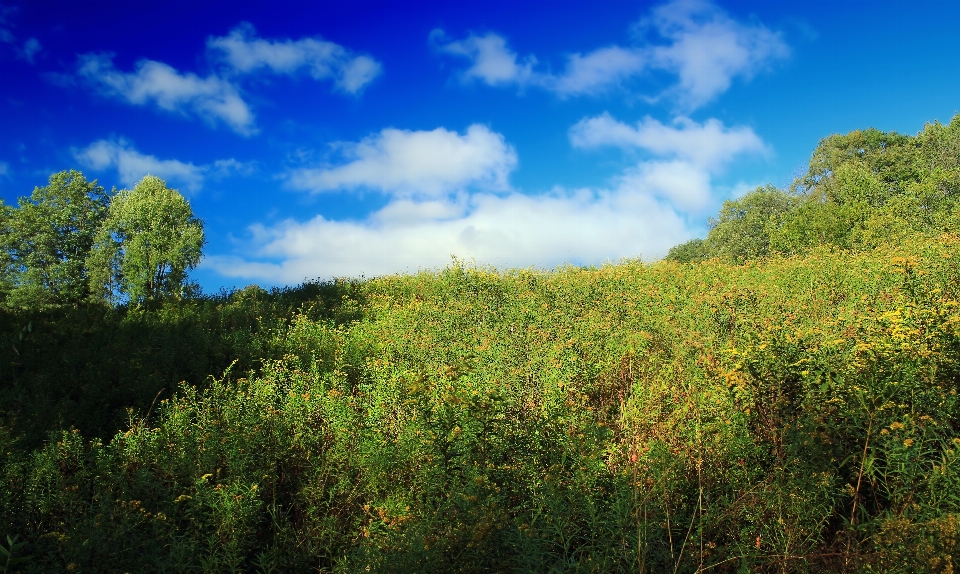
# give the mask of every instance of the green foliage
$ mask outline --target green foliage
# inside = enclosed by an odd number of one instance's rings
[[[0,307],[4,304],[9,293],[13,286],[13,267],[14,261],[12,253],[6,246],[7,238],[11,236],[12,232],[10,228],[10,219],[12,215],[12,209],[8,206],[0,198]]]
[[[960,232],[960,120],[959,114],[946,126],[936,123],[929,124],[915,137],[872,129],[831,136],[822,140],[812,155],[807,172],[795,180],[786,192],[770,186],[759,188],[739,199],[725,202],[705,240],[690,242],[672,249],[667,259],[680,262],[691,262],[717,257],[739,264],[755,258],[796,255],[821,247],[859,251],[918,235],[933,237],[945,232]]]
[[[171,295],[183,296],[198,293],[198,286],[187,283],[187,272],[199,262],[204,241],[202,224],[193,214],[187,201],[158,178],[148,175],[131,190],[107,192],[94,181],[88,183],[80,172],[71,170],[51,175],[47,186],[35,188],[30,197],[21,197],[15,210],[0,202],[0,301],[8,308],[32,311],[77,305],[89,299],[140,303]]]
[[[708,244],[703,239],[695,238],[689,241],[671,248],[668,253],[666,259],[680,263],[689,263],[701,261],[709,259],[711,255]]]
[[[9,534],[6,538],[6,544],[0,543],[0,571],[5,574],[13,571],[12,567],[28,562],[33,556],[25,556],[21,555],[22,549],[26,546],[26,542],[19,541],[19,536],[10,537]]]
[[[716,259],[695,265],[629,263],[589,270],[495,272],[456,264],[442,272],[305,286],[270,292],[253,287],[203,303],[195,299],[127,312],[133,317],[184,315],[187,308],[221,318],[202,329],[241,332],[244,318],[262,317],[255,344],[232,348],[241,361],[205,384],[188,383],[128,416],[127,428],[104,441],[70,431],[55,433],[42,447],[9,446],[2,488],[4,530],[21,535],[34,559],[23,570],[177,571],[484,572],[784,571],[945,572],[952,568],[960,533],[960,397],[960,237],[943,235],[860,254],[829,252],[735,266]]]
[[[725,204],[707,239],[676,247],[668,261],[507,273],[455,263],[446,270],[362,281],[336,281],[268,291],[255,286],[213,296],[173,297],[172,263],[144,248],[138,269],[164,261],[136,295],[144,304],[114,307],[97,304],[0,309],[0,535],[0,558],[19,571],[302,572],[954,572],[960,541],[960,235],[939,231],[957,229],[959,118],[947,126],[929,125],[916,138],[870,130],[825,139],[815,152],[810,171],[789,192],[767,187]],[[121,277],[148,277],[121,269],[126,247],[117,224],[94,252],[116,288]],[[158,179],[148,181],[158,196],[173,197]]]
[[[710,220],[711,230],[707,241],[710,254],[738,263],[767,256],[770,252],[770,237],[782,224],[784,217],[791,211],[794,202],[790,195],[772,186],[765,186],[748,193],[741,198],[724,202],[720,212],[716,218]]]
[[[71,170],[50,175],[48,186],[35,188],[30,197],[21,197],[16,210],[0,205],[0,249],[3,268],[0,279],[8,288],[7,305],[20,308],[37,309],[78,303],[89,296],[89,288],[84,261],[93,243],[94,237],[107,212],[110,196],[96,181],[87,182],[81,173]]]
[[[282,330],[295,314],[344,324],[362,315],[357,284],[344,281],[325,283],[308,283],[296,288],[267,291],[254,286],[231,293],[185,299],[168,298],[148,306],[112,307],[90,303],[68,308],[16,313],[0,309],[0,421],[6,420],[25,447],[39,446],[50,430],[77,428],[86,435],[108,439],[127,419],[126,408],[131,407],[145,414],[153,402],[171,396],[183,380],[202,387],[211,373],[221,373],[233,363],[242,372],[260,369],[263,360],[283,354],[273,343],[277,330]]]
[[[108,215],[96,237],[96,242],[88,260],[93,281],[109,300],[125,296],[136,302],[153,300],[169,295],[182,295],[186,287],[186,273],[199,263],[204,239],[202,222],[194,216],[187,200],[175,190],[169,189],[161,178],[148,175],[135,185],[133,190],[122,190],[112,200]]]

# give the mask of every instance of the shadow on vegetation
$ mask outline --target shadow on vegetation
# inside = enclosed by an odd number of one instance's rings
[[[234,372],[259,372],[264,359],[272,358],[271,339],[297,315],[338,325],[362,318],[359,283],[341,280],[329,282],[309,282],[297,287],[267,290],[255,286],[219,295],[179,300],[170,298],[131,308],[114,308],[101,304],[85,304],[46,311],[16,312],[0,308],[0,406],[0,416],[27,447],[37,447],[51,430],[76,428],[85,435],[108,439],[132,417],[142,417],[159,398],[169,398],[182,382],[205,388],[211,374],[223,373],[231,364]]]

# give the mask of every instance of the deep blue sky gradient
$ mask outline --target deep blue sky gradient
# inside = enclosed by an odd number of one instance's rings
[[[438,197],[353,184],[315,194],[291,185],[288,174],[300,168],[334,168],[350,163],[349,146],[389,128],[426,132],[441,128],[464,137],[470,125],[480,124],[501,138],[516,156],[504,188],[470,179],[442,191],[440,199],[451,203],[485,193],[513,197],[614,189],[620,176],[659,158],[647,149],[608,146],[586,149],[573,146],[569,130],[581,120],[605,115],[630,126],[648,116],[668,126],[679,116],[701,125],[715,119],[725,127],[750,129],[764,144],[766,153],[739,153],[711,172],[709,197],[693,207],[657,199],[683,222],[670,237],[679,240],[706,233],[706,220],[724,200],[760,183],[786,184],[804,165],[820,137],[867,126],[915,134],[928,121],[948,122],[960,108],[960,4],[951,2],[724,2],[700,5],[731,22],[772,31],[789,52],[732,78],[730,87],[700,106],[684,106],[667,93],[678,81],[671,73],[652,70],[594,95],[564,96],[532,84],[493,85],[463,78],[470,61],[443,51],[443,43],[496,34],[521,58],[535,54],[539,73],[562,73],[569,55],[612,46],[635,47],[663,41],[641,23],[666,2],[486,2],[13,2],[2,7],[0,54],[0,199],[12,204],[56,171],[75,167],[107,187],[124,187],[115,165],[98,170],[81,161],[82,152],[97,141],[111,142],[145,156],[202,166],[233,159],[234,165],[218,174],[211,166],[194,187],[170,177],[169,184],[182,190],[206,225],[208,262],[194,273],[207,291],[255,282],[264,285],[295,283],[304,278],[414,271],[445,264],[433,251],[395,253],[390,245],[408,229],[403,223],[375,254],[347,241],[333,246],[322,241],[287,250],[276,230],[299,229],[319,214],[327,222],[352,222],[379,235],[374,213],[407,198],[419,205]],[[80,56],[112,52],[115,69],[129,74],[142,59],[161,62],[180,72],[231,79],[255,117],[256,133],[244,135],[220,120],[206,120],[195,113],[166,111],[153,104],[132,105],[77,72]],[[277,42],[316,37],[378,61],[382,72],[355,94],[335,90],[332,80],[316,80],[305,72],[289,75],[260,72],[234,77],[207,54],[207,38],[225,36],[243,22],[251,23],[259,39]],[[606,251],[576,249],[576,233],[596,233],[605,226],[585,209],[582,229],[567,222],[561,231],[511,229],[510,240],[479,251],[478,262],[509,266],[550,266],[565,262],[593,264],[620,257],[662,257],[668,243],[647,238],[615,245],[628,225]],[[452,243],[448,252],[469,258],[475,254]],[[638,211],[636,228],[651,224],[651,219]],[[429,39],[435,29],[443,29],[447,39]],[[331,248],[342,252],[337,262],[327,259]],[[409,234],[426,233],[414,224]],[[26,49],[31,38],[40,49]],[[528,238],[541,246],[526,248]]]

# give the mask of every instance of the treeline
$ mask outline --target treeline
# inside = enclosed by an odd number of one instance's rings
[[[155,176],[146,176],[130,190],[106,190],[95,181],[89,183],[79,171],[69,170],[50,175],[48,186],[35,188],[30,196],[20,198],[16,207],[6,205],[0,200],[0,304],[10,309],[30,310],[49,309],[99,301],[115,304],[128,302],[141,303],[172,295],[183,295],[197,289],[187,281],[187,272],[199,263],[204,239],[202,222],[195,217],[186,199]]]
[[[679,262],[700,261],[716,257],[736,264],[769,256],[790,256],[823,246],[846,250],[863,251],[918,235],[929,237],[960,231],[960,117],[958,113],[947,126],[936,122],[927,125],[915,137],[871,129],[827,137],[814,149],[807,172],[796,178],[787,190],[767,185],[724,203],[718,215],[710,220],[710,230],[706,239],[695,239],[671,249],[667,258]]]

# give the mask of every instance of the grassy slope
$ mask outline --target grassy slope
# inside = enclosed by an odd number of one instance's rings
[[[668,571],[805,570],[949,571],[960,540],[960,363],[960,238],[945,236],[856,255],[824,252],[737,267],[715,261],[694,265],[625,263],[591,270],[494,272],[456,266],[437,273],[381,278],[363,284],[332,313],[310,310],[257,336],[265,360],[257,371],[233,371],[199,391],[191,384],[109,442],[86,441],[80,432],[65,432],[34,452],[8,447],[1,503],[3,527],[24,537],[35,556],[23,569],[139,570],[273,571]]]

